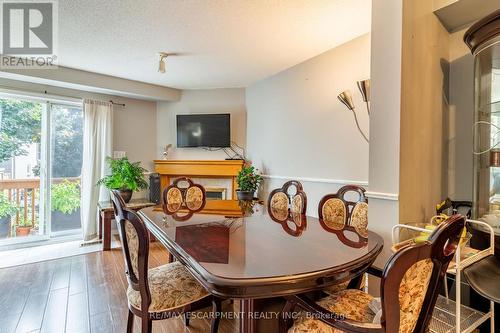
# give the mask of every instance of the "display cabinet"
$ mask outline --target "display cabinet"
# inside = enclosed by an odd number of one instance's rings
[[[473,159],[474,177],[473,200],[473,218],[477,218],[485,221],[497,229],[500,225],[500,11],[498,11],[481,20],[468,30],[464,39],[474,55],[474,76],[475,102],[473,133]]]

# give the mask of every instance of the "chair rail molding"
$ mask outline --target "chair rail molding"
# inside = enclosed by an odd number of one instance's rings
[[[393,201],[398,201],[399,199],[399,194],[397,193],[376,192],[367,191],[365,193],[366,197],[370,198],[371,199],[377,199]]]
[[[335,179],[324,178],[302,177],[288,176],[280,175],[276,175],[262,174],[261,176],[266,179],[270,179],[291,180],[296,180],[304,182],[323,183],[332,184],[347,185],[352,184],[350,185],[368,186],[368,181],[353,180]]]

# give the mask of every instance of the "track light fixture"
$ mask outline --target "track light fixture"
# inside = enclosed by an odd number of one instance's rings
[[[158,53],[159,57],[159,61],[158,72],[163,73],[167,72],[166,71],[166,58],[171,54],[164,52],[160,52]]]

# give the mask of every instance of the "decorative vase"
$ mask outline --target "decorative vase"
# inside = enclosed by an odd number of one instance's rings
[[[253,200],[255,191],[248,191],[236,190],[237,198],[239,200]]]
[[[125,202],[125,203],[129,203],[131,199],[132,195],[132,190],[119,190],[120,195]]]

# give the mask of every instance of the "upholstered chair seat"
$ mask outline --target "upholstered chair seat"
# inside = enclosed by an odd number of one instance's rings
[[[176,309],[195,302],[208,296],[207,292],[192,276],[183,265],[178,262],[174,262],[168,264],[156,267],[148,270],[148,276],[149,288],[151,296],[151,302],[149,306],[149,312],[162,312]],[[141,309],[141,297],[140,292],[129,287],[127,291],[128,302],[136,309]]]
[[[417,262],[408,269],[402,279],[399,288],[399,302],[400,314],[399,333],[409,333],[414,331],[427,291],[431,276],[433,265],[431,259],[425,259]],[[332,294],[316,302],[321,307],[338,316],[357,322],[359,326],[374,325],[379,325],[379,323],[374,323],[375,314],[370,307],[370,303],[374,298],[370,295],[358,289],[344,289]],[[307,332],[316,333],[339,333],[344,331],[335,328],[325,323],[310,316],[306,317],[302,312],[293,325],[288,331],[288,333],[303,333]],[[341,289],[339,285],[334,287]],[[334,291],[333,287],[330,291]]]
[[[317,304],[329,311],[338,315],[357,322],[361,324],[366,323],[372,323],[375,313],[370,309],[369,305],[373,298],[372,296],[357,289],[348,289],[346,290],[342,290],[335,294],[326,297],[318,301]],[[342,331],[337,329],[309,316],[309,317],[302,312],[297,319],[292,327],[288,331],[288,333],[341,333]]]

